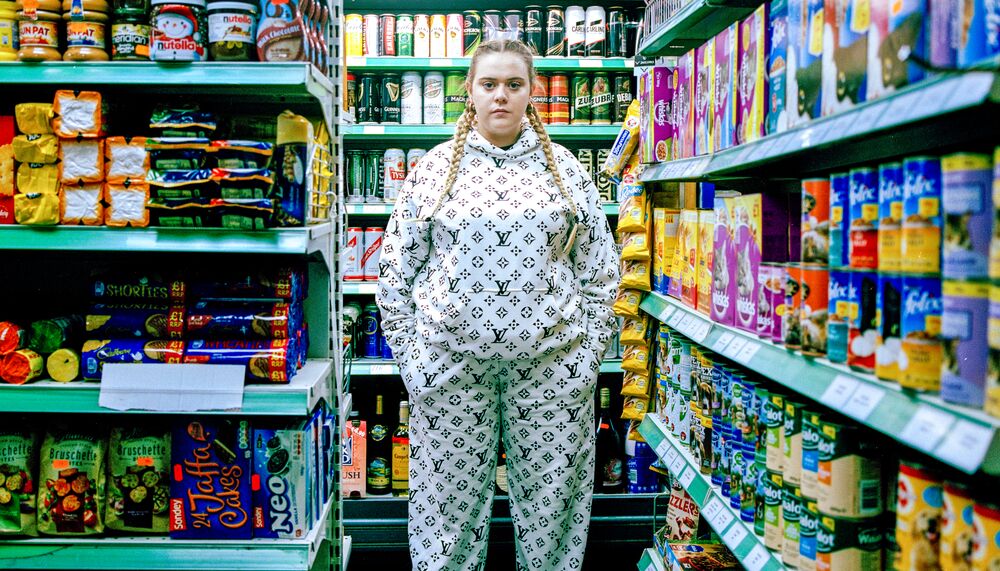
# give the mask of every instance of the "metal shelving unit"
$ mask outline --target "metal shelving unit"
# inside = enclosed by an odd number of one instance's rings
[[[447,58],[383,57],[349,57],[346,61],[347,67],[353,71],[369,72],[410,70],[414,69],[425,70],[468,70],[472,57]],[[534,59],[535,70],[540,72],[555,71],[589,71],[630,72],[634,66],[633,60],[624,58],[589,58],[567,57],[536,57]]]
[[[414,140],[439,139],[443,140],[452,136],[455,126],[451,124],[444,125],[349,125],[344,128],[344,141],[388,141],[401,139]],[[566,140],[591,141],[597,139],[613,139],[621,129],[621,125],[547,125],[546,129],[554,140]]]
[[[761,4],[761,0],[693,0],[674,14],[674,15],[643,39],[639,46],[639,52],[646,57],[681,55],[700,45],[734,22],[744,17]]]
[[[655,548],[648,548],[644,550],[641,558],[637,565],[638,571],[668,571],[664,563],[662,558]]]
[[[350,370],[351,376],[397,376],[400,374],[398,366],[392,361],[377,359],[360,358],[352,360],[348,366]],[[600,369],[600,373],[621,373],[621,359],[607,359],[602,362]]]
[[[390,203],[370,203],[364,204],[357,203],[345,205],[346,213],[351,216],[376,216],[387,217],[391,215],[394,205]],[[616,203],[605,203],[601,206],[606,216],[610,216],[617,217],[619,212],[619,205]]]

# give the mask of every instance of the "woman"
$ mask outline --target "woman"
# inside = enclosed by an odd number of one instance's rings
[[[617,251],[593,181],[569,151],[551,142],[530,100],[535,74],[531,51],[519,41],[491,41],[478,46],[465,81],[469,98],[453,139],[432,149],[405,180],[384,237],[377,301],[381,309],[385,335],[399,363],[411,403],[409,541],[415,570],[484,569],[491,510],[498,441],[502,425],[520,569],[579,570],[585,552],[594,474],[594,393],[599,365],[614,322],[611,308],[619,278]]]

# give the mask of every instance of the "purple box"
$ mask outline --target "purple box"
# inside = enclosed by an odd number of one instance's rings
[[[989,252],[993,214],[992,197],[993,180],[992,159],[989,155],[972,153],[956,153],[942,157],[942,204],[945,220],[942,259],[942,272],[945,279],[983,279],[988,277]]]
[[[712,103],[713,114],[712,121],[712,151],[716,152],[730,148],[736,144],[736,113],[737,97],[736,93],[739,51],[737,46],[739,38],[739,23],[734,23],[717,34],[714,40],[715,74],[714,96]]]
[[[984,405],[987,370],[987,324],[989,313],[989,284],[983,283],[944,281],[943,286],[942,336],[944,346],[942,367],[941,394],[942,400],[978,408]]]
[[[968,2],[968,8],[973,14],[963,15],[963,22],[958,21],[960,9],[965,3],[945,1],[930,1],[928,5],[929,11],[927,24],[928,30],[928,54],[930,63],[936,67],[950,68],[954,67],[957,61],[958,27],[965,22],[974,23],[978,12],[982,32],[986,32],[981,17],[984,2]],[[976,38],[965,35],[967,39],[975,41],[981,38],[985,38],[985,33]],[[967,34],[972,28],[963,29],[963,35]]]
[[[699,156],[711,153],[713,146],[713,101],[715,93],[715,60],[714,56],[715,46],[714,40],[710,40],[695,50],[694,100],[695,144],[695,155]]]
[[[788,47],[788,5],[787,0],[774,0],[770,3],[764,5],[770,7],[766,23],[769,33],[765,34],[768,42],[767,57],[767,109],[766,130],[767,134],[774,134],[787,130],[787,114],[785,110],[786,98],[786,75]]]
[[[765,63],[768,52],[768,4],[764,3],[754,13],[740,23],[738,47],[739,59],[737,102],[737,142],[741,144],[759,139],[765,135],[765,120],[767,99],[767,87]]]
[[[671,120],[674,86],[674,76],[672,67],[656,66],[647,70],[640,78],[640,107],[643,111],[640,127],[640,161],[644,163],[664,162],[673,159],[673,138],[674,130]]]
[[[694,65],[694,52],[690,51],[678,58],[678,64],[674,71],[674,89],[672,110],[674,115],[674,158],[688,158],[694,156],[694,126],[692,118],[692,69]]]
[[[736,230],[736,282],[737,298],[735,327],[757,334],[757,303],[759,292],[758,274],[761,262],[789,262],[789,224],[788,199],[782,196],[759,194],[738,196],[735,208]]]
[[[735,325],[736,293],[736,274],[735,223],[734,216],[737,199],[733,197],[717,197],[714,202],[715,220],[715,232],[713,246],[712,292],[711,315],[713,321],[727,325]]]

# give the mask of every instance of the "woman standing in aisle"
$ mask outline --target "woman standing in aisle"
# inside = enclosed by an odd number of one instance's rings
[[[571,570],[581,568],[587,541],[594,474],[594,394],[599,366],[615,323],[611,308],[619,279],[618,256],[594,183],[577,160],[564,148],[551,142],[530,100],[535,73],[531,51],[521,42],[491,41],[478,46],[465,82],[470,97],[452,140],[433,148],[406,178],[384,236],[377,301],[381,309],[383,331],[398,361],[411,402],[409,540],[415,570],[482,570],[485,566],[500,425],[506,450],[519,569]]]

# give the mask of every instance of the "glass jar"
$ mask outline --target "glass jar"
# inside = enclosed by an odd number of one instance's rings
[[[19,47],[19,36],[17,10],[16,2],[10,1],[0,1],[0,61],[16,61]]]
[[[112,60],[133,60],[140,61],[149,60],[150,27],[148,23],[149,19],[145,12],[123,11],[117,11],[111,29],[111,46]]]
[[[71,20],[66,23],[66,49],[63,55],[64,61],[106,61],[110,59],[107,51],[106,38],[106,27],[108,18],[107,14],[98,12],[86,12],[86,20]],[[69,14],[64,14],[64,18],[68,18]]]
[[[206,38],[208,30],[205,6],[205,0],[152,0],[150,51],[150,59],[156,61],[204,61],[206,57]]]
[[[61,14],[45,10],[34,10],[33,16],[22,11],[18,12],[18,26],[20,47],[18,53],[18,60],[28,62],[53,61],[62,60],[59,39],[59,23],[61,19]]]
[[[211,59],[217,61],[251,61],[256,50],[255,32],[257,8],[253,3],[235,2],[213,2],[208,6],[209,48]]]
[[[62,0],[62,4],[63,18],[67,20],[84,20],[89,19],[87,14],[98,12],[107,16],[111,11],[107,0]]]

